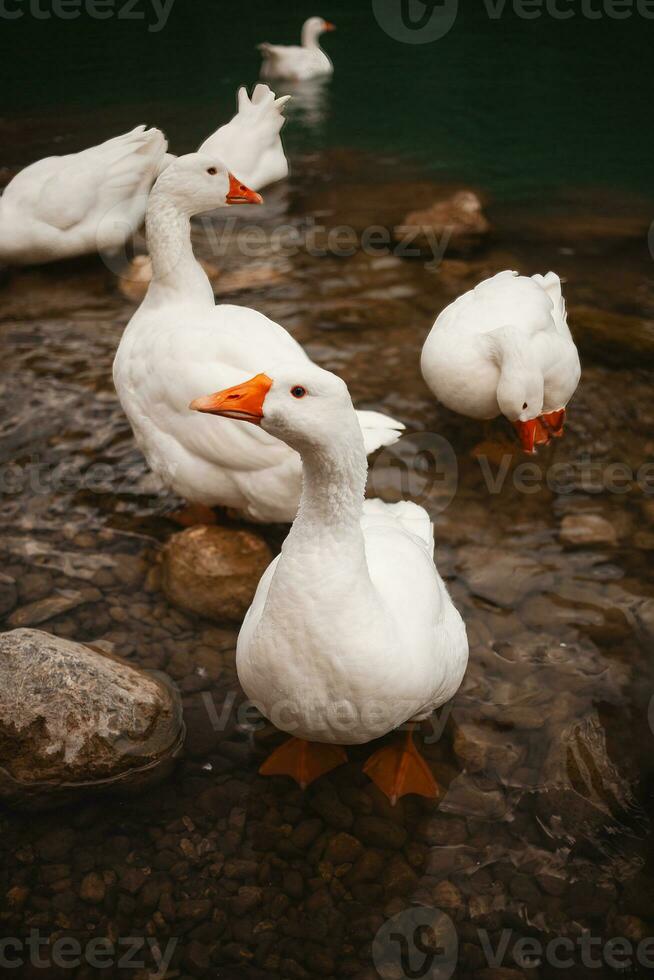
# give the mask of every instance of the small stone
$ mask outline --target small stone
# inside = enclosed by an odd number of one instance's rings
[[[432,896],[435,907],[451,916],[455,916],[463,912],[465,908],[465,901],[459,889],[451,882],[447,880],[442,880],[434,888],[432,892]]]
[[[407,236],[411,235],[411,247],[427,251],[434,248],[434,242],[440,242],[449,253],[466,253],[478,246],[490,231],[490,225],[483,212],[481,201],[472,190],[461,190],[446,199],[434,203],[430,208],[414,211],[408,214],[401,225],[395,228],[395,237],[400,241]]]
[[[617,542],[617,534],[615,529],[609,521],[599,515],[593,514],[567,514],[561,522],[560,537],[564,543],[575,546],[596,545],[616,546]]]
[[[250,886],[243,886],[239,888],[237,895],[232,901],[232,909],[237,916],[244,915],[261,904],[263,893],[261,888]]]
[[[296,847],[303,850],[307,848],[312,844],[322,831],[323,825],[322,821],[318,818],[301,821],[293,830],[290,837],[290,842]]]
[[[355,862],[363,850],[362,844],[354,837],[346,833],[340,833],[329,840],[324,856],[324,860],[336,866],[343,864]]]
[[[396,854],[392,856],[386,870],[384,877],[384,883],[385,893],[389,896],[405,896],[411,889],[415,888],[418,882],[418,877],[401,856]]]
[[[397,850],[403,847],[407,839],[406,831],[396,824],[375,816],[362,816],[356,822],[354,829],[356,836],[367,845]]]
[[[0,616],[4,616],[14,608],[18,600],[18,594],[15,580],[10,576],[0,573]]]
[[[229,620],[240,622],[249,608],[260,579],[272,559],[272,553],[262,538],[252,532],[209,525],[198,525],[173,535],[164,548],[162,567],[162,588],[170,602],[182,609],[218,621]]]
[[[19,608],[8,619],[9,624],[14,627],[30,627],[35,626],[89,602],[98,601],[101,597],[100,592],[95,589],[87,589],[79,591],[71,590],[62,590],[57,594],[33,602]]]
[[[94,871],[85,876],[82,880],[79,893],[82,900],[91,904],[101,904],[104,900],[106,889],[105,883],[103,877]]]
[[[120,878],[120,885],[122,889],[133,895],[137,894],[145,883],[147,876],[145,872],[138,868],[128,868]]]
[[[296,870],[289,870],[284,874],[283,881],[283,890],[291,899],[299,899],[303,896],[304,886],[302,876]]]
[[[338,829],[346,830],[351,827],[354,819],[350,808],[343,804],[335,793],[325,790],[317,794],[311,801],[311,805],[314,810],[320,814],[329,825]]]
[[[8,908],[18,911],[22,909],[28,899],[30,892],[28,887],[17,885],[9,889],[9,890],[6,894],[6,901]]]

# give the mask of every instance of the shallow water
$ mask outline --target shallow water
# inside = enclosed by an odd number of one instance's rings
[[[166,516],[176,502],[150,480],[112,389],[110,360],[135,304],[121,295],[115,274],[97,259],[5,275],[0,294],[2,525],[2,570],[17,580],[20,609],[66,589],[80,602],[38,628],[101,646],[142,667],[167,671],[183,692],[188,734],[185,757],[172,778],[144,798],[99,801],[29,818],[2,811],[3,934],[122,938],[140,937],[175,947],[167,976],[188,978],[439,977],[573,977],[614,975],[603,946],[592,946],[600,966],[590,969],[578,940],[585,929],[602,941],[627,936],[635,947],[654,932],[654,882],[651,865],[652,692],[654,501],[654,406],[651,395],[653,285],[642,205],[603,200],[601,218],[590,194],[556,210],[490,208],[493,236],[482,251],[437,266],[387,253],[341,256],[275,252],[269,238],[282,220],[306,230],[307,215],[326,225],[393,225],[408,208],[443,191],[418,172],[400,188],[394,161],[374,171],[366,153],[325,151],[295,158],[294,179],[269,193],[265,210],[237,216],[236,230],[219,255],[220,220],[196,228],[196,251],[219,266],[218,296],[260,309],[288,327],[320,364],[343,374],[358,404],[391,413],[407,423],[409,434],[396,450],[383,452],[371,469],[371,488],[391,500],[406,493],[426,506],[435,519],[438,564],[467,623],[472,652],[466,678],[454,701],[423,727],[424,749],[444,790],[437,803],[407,796],[393,809],[361,772],[369,747],[351,749],[349,763],[302,792],[286,780],[259,777],[256,768],[277,737],[270,726],[239,724],[240,693],[234,671],[235,626],[209,623],[171,609],[160,590],[157,554],[175,527]],[[499,422],[488,430],[435,405],[418,374],[419,349],[436,313],[461,291],[503,267],[542,272],[552,264],[567,279],[566,294],[583,355],[584,378],[570,411],[566,435],[525,466]],[[562,968],[550,955],[537,966],[516,965],[512,951],[519,938],[573,940],[572,964]],[[245,261],[236,246],[238,229],[256,220],[267,232],[261,255]],[[607,522],[601,543],[570,543],[571,521],[598,514]],[[44,971],[24,965],[21,976],[95,976],[93,967]],[[82,899],[84,880],[96,873],[103,879],[99,900]],[[102,976],[129,976],[115,962]],[[279,529],[264,530],[274,548],[280,543]],[[415,938],[427,937],[427,953],[416,953]],[[634,954],[631,975],[646,975]]]

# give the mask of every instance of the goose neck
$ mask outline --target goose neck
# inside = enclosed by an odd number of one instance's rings
[[[328,445],[312,446],[301,451],[303,470],[303,484],[298,513],[291,532],[293,538],[321,539],[327,537],[333,540],[347,539],[353,541],[363,540],[360,526],[367,473],[367,461],[358,420],[353,416],[353,425],[350,434],[339,433],[339,438]]]
[[[148,248],[151,257],[153,274],[152,283],[155,288],[176,292],[182,291],[190,298],[194,293],[213,302],[213,290],[203,269],[196,259],[192,249],[190,213],[182,209],[165,193],[154,188],[150,196],[146,216],[146,231]]]

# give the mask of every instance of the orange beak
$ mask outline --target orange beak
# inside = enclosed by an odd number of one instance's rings
[[[265,374],[259,374],[248,381],[213,394],[197,398],[188,405],[191,410],[249,422],[260,426],[263,415],[263,407],[266,396],[272,385],[272,380]]]
[[[323,27],[324,31],[332,31],[336,30],[336,26],[332,23],[327,21],[324,21],[324,25]]]
[[[229,174],[230,187],[226,199],[226,204],[262,204],[263,200],[262,196],[249,188],[241,182],[231,173]]]
[[[536,418],[525,421],[517,421],[513,422],[514,427],[518,433],[523,451],[532,454],[536,451],[535,447],[541,445],[547,445],[550,441],[551,435],[539,418]]]
[[[540,416],[541,420],[546,426],[552,436],[557,437],[563,436],[565,419],[566,419],[566,409],[564,408],[553,412],[545,413]]]

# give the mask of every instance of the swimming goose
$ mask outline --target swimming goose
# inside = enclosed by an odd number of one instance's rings
[[[13,265],[40,263],[92,253],[101,249],[109,251],[119,248],[142,225],[146,197],[165,160],[167,143],[161,131],[140,126],[129,132],[77,153],[45,158],[26,167],[8,184],[0,200],[0,261]]]
[[[502,414],[516,427],[524,451],[529,452],[563,434],[567,405],[578,385],[580,374],[578,353],[568,326],[560,279],[554,272],[526,277],[512,271],[503,271],[483,282],[457,299],[438,316],[422,349],[421,368],[425,382],[440,402],[452,410],[476,419],[490,419]]]
[[[301,46],[291,46],[275,45],[265,42],[258,45],[263,57],[261,77],[268,80],[280,78],[299,81],[333,73],[333,66],[330,59],[320,46],[319,39],[322,33],[335,30],[335,25],[315,15],[304,22],[301,35]]]
[[[114,383],[138,443],[152,470],[177,494],[193,504],[206,508],[219,504],[240,510],[251,520],[265,522],[291,522],[295,516],[301,485],[301,461],[295,452],[261,428],[243,427],[232,421],[218,427],[213,420],[196,418],[187,406],[198,392],[219,384],[230,386],[281,360],[309,367],[311,362],[300,345],[281,326],[255,310],[233,305],[215,305],[213,292],[206,275],[192,252],[189,218],[195,214],[238,203],[261,203],[261,197],[232,176],[217,158],[196,152],[176,159],[162,172],[150,195],[146,218],[147,239],[153,267],[153,278],[146,295],[125,330],[114,361]],[[404,425],[378,412],[359,412],[367,453],[397,440]]]
[[[122,248],[143,223],[148,193],[157,177],[176,157],[166,152],[167,144],[161,131],[140,126],[130,132],[78,153],[44,159],[25,168],[10,182],[0,200],[0,260],[13,265],[39,263],[97,252],[108,254]],[[250,99],[244,86],[238,91],[238,111],[230,122],[221,127],[202,144],[200,151],[217,156],[250,187],[257,190],[288,175],[288,165],[279,134],[285,120],[281,110],[291,96],[277,98],[267,85],[257,84]],[[148,277],[149,269],[135,269],[124,274],[128,279]]]
[[[299,511],[280,553],[263,575],[238,637],[237,672],[245,693],[267,718],[293,737],[273,753],[259,770],[266,775],[290,774],[302,786],[347,760],[342,745],[366,743],[393,731],[408,721],[420,721],[453,696],[462,681],[469,653],[465,627],[434,564],[432,527],[427,512],[412,502],[389,503],[364,499],[367,465],[361,429],[346,385],[340,378],[306,361],[280,365],[241,384],[194,400],[189,407],[203,414],[221,416],[229,420],[213,426],[255,424],[241,427],[275,436],[302,457],[303,483]],[[366,763],[365,771],[392,802],[409,792],[434,798],[439,792],[432,774],[415,747],[410,730],[405,740],[379,749]]]

